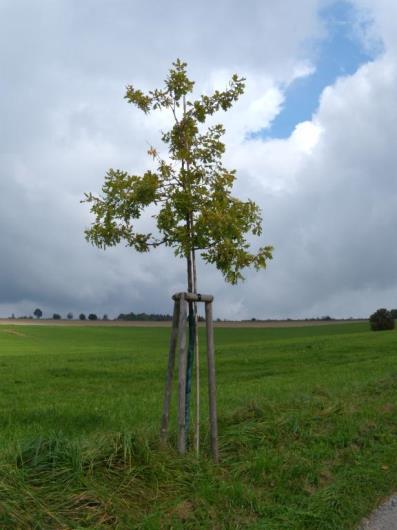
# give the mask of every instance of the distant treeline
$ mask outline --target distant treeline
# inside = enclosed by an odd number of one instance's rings
[[[299,321],[331,321],[335,320],[334,318],[327,315],[328,316],[317,317],[297,319],[293,318],[279,319],[271,319],[273,318],[262,319],[252,318],[248,320],[242,320],[242,322],[250,322],[248,321],[257,322],[281,322],[285,321],[290,322]],[[349,317],[351,318],[345,320],[353,320],[353,317]],[[220,318],[216,320],[220,321]]]
[[[136,314],[132,312],[127,314],[121,313],[117,318],[117,320],[130,321],[172,321],[172,316],[168,314],[154,314],[140,313]]]
[[[126,314],[122,313],[114,320],[129,321],[172,321],[172,316],[169,314],[158,314],[136,313],[132,312]],[[280,320],[283,321],[332,321],[336,319],[328,315],[309,318],[293,319],[289,318]],[[93,313],[88,314],[87,317],[84,313],[80,313],[78,317],[81,320],[109,320],[108,314],[104,314],[102,318]],[[277,322],[281,319],[267,319],[252,318],[250,319],[244,319],[240,322]],[[44,315],[40,308],[36,308],[33,314],[38,320]],[[14,314],[8,319],[32,319],[33,315],[27,316],[16,316]],[[397,309],[391,309],[390,311],[392,319],[397,319]],[[62,318],[60,314],[54,313],[51,318],[58,321]],[[65,316],[69,320],[74,320],[74,315],[70,312]],[[350,317],[341,320],[359,320],[364,318],[356,318]],[[230,320],[217,318],[217,322],[227,322]],[[201,315],[197,317],[201,323],[205,320]]]
[[[154,314],[140,313],[136,314],[132,312],[127,314],[122,313],[118,316],[116,320],[131,321],[172,321],[172,315],[166,314]],[[200,315],[198,315],[198,321],[202,323],[205,319]]]

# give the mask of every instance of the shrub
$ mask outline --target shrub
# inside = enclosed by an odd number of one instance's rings
[[[86,320],[86,318],[85,314],[81,313],[79,316],[79,319],[82,320]]]
[[[92,314],[92,313],[88,315],[88,319],[91,320],[97,320],[97,318],[98,318],[96,314]]]
[[[370,322],[371,328],[373,331],[390,330],[395,328],[395,322],[392,316],[391,312],[384,308],[380,308],[374,313],[370,316]]]
[[[53,314],[53,319],[55,320],[59,320],[61,319],[61,315],[56,313]]]

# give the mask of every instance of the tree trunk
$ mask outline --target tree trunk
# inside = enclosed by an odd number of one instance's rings
[[[195,430],[195,444],[197,455],[199,450],[199,379],[198,356],[198,333],[197,310],[197,304],[189,301],[188,307],[189,335],[187,363],[186,392],[186,437],[188,436],[190,423],[190,402],[192,382],[192,376],[195,353],[196,355],[196,407]],[[195,259],[194,242],[193,212],[189,212],[186,221],[186,225],[188,230],[190,247],[187,259],[187,268],[188,292],[197,293],[197,280]],[[183,116],[185,119],[186,111],[186,99],[183,95]],[[189,174],[189,161],[182,160],[182,168],[184,168],[186,162],[187,173]],[[189,150],[188,142],[185,142],[187,150]]]
[[[188,319],[189,327],[188,350],[187,356],[186,379],[186,390],[185,395],[186,399],[185,418],[185,428],[186,438],[188,437],[190,425],[190,407],[192,384],[192,377],[194,361],[194,355],[196,334],[195,327],[194,309],[193,302],[189,300],[188,305]],[[194,293],[194,280],[193,269],[192,250],[187,257],[188,287],[188,292]],[[190,236],[191,234],[191,221],[189,216],[187,224]]]
[[[195,334],[195,343],[194,345],[196,377],[196,405],[195,428],[195,445],[196,455],[199,456],[200,440],[200,361],[199,352],[198,329],[198,321],[197,304],[195,301],[193,309],[194,310]],[[194,294],[197,294],[197,275],[195,253],[193,248],[192,255],[193,283]]]

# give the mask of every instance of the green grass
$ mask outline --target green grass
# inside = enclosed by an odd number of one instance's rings
[[[215,329],[221,464],[213,466],[208,454],[207,409],[203,402],[202,458],[178,457],[173,450],[159,451],[157,438],[167,357],[169,330],[165,328],[60,327],[44,326],[0,326],[0,529],[118,528],[122,529],[195,528],[303,529],[330,530],[353,529],[381,498],[397,488],[397,332],[369,332],[367,324],[355,324],[279,329]],[[200,338],[204,361],[205,337]],[[171,431],[175,437],[175,412]],[[205,393],[205,369],[201,376]]]

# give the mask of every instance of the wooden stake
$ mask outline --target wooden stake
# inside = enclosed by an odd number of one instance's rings
[[[187,360],[186,335],[187,303],[184,294],[181,294],[180,299],[179,325],[178,327],[179,349],[179,364],[178,387],[178,450],[180,454],[184,454],[186,450],[185,413],[186,407],[185,393],[186,389],[186,370]]]
[[[174,304],[172,327],[169,350],[168,363],[163,406],[163,412],[160,433],[160,442],[162,446],[165,446],[168,436],[168,429],[170,408],[172,389],[173,377],[175,361],[175,357],[178,334],[178,328],[180,312],[180,300],[176,300]]]
[[[216,397],[215,363],[213,327],[212,312],[212,302],[206,302],[205,305],[207,339],[207,358],[208,374],[209,408],[210,421],[211,443],[212,455],[215,463],[219,463],[218,437],[217,422]]]

